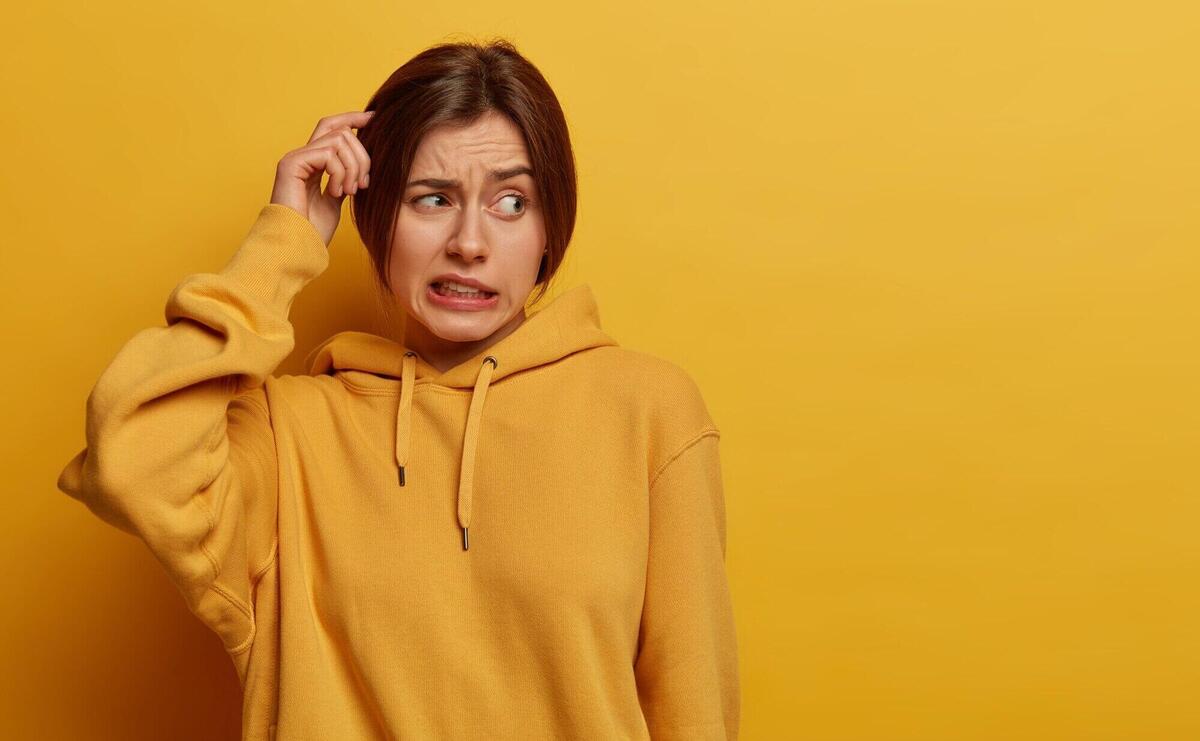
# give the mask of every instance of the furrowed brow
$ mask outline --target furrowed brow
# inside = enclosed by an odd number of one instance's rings
[[[423,178],[408,182],[407,187],[421,186],[422,185],[433,188],[441,188],[452,189],[461,187],[461,182],[457,180],[438,178]],[[533,176],[532,168],[522,165],[505,169],[489,171],[489,179],[493,181],[503,181],[523,174]]]

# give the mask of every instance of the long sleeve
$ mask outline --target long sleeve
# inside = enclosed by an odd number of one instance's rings
[[[166,325],[143,329],[126,342],[101,375],[86,401],[86,447],[64,467],[56,484],[61,491],[82,502],[101,519],[144,540],[183,595],[192,612],[219,635],[227,651],[236,656],[250,647],[254,636],[254,585],[275,558],[277,515],[277,471],[275,441],[264,382],[294,347],[294,333],[288,317],[295,295],[329,265],[328,249],[314,226],[292,207],[267,203],[230,261],[218,272],[189,274],[171,293],[165,307]]]
[[[740,696],[735,625],[730,591],[725,569],[726,517],[719,454],[719,432],[711,427],[697,434],[666,463],[650,487],[650,536],[646,588],[635,669],[639,700],[653,741],[737,739],[740,725]]]

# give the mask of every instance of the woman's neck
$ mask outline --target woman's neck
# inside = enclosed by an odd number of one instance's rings
[[[487,337],[473,341],[459,341],[447,340],[431,333],[425,326],[410,317],[406,324],[403,345],[416,352],[422,359],[441,373],[453,368],[499,342],[518,328],[525,319],[525,312],[521,311],[507,323]]]

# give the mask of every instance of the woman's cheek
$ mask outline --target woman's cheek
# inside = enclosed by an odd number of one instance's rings
[[[403,230],[405,239],[415,245],[423,246],[441,239],[446,230],[446,225],[437,219],[413,219]]]
[[[510,251],[516,254],[522,254],[525,258],[524,263],[532,259],[534,263],[533,273],[536,273],[537,265],[540,261],[546,242],[545,230],[541,220],[526,219],[521,222],[518,229],[512,230],[511,235]]]

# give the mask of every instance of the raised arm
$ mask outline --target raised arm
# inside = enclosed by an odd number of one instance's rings
[[[180,590],[192,612],[218,634],[244,680],[255,632],[255,586],[276,557],[278,502],[277,455],[265,381],[295,346],[289,314],[295,296],[329,265],[327,247],[337,227],[343,198],[368,184],[369,156],[351,129],[367,124],[372,112],[354,111],[321,118],[306,144],[285,154],[278,163],[271,197],[235,254],[219,272],[189,275],[172,291],[165,308],[166,326],[143,329],[125,344],[103,373],[86,400],[86,446],[60,472],[57,488],[84,503],[103,520],[144,540]],[[323,193],[322,176],[330,175]]]
[[[327,247],[311,223],[289,206],[267,204],[239,248],[221,272],[190,274],[171,292],[165,308],[166,326],[142,329],[125,344],[103,372],[86,401],[86,447],[64,467],[56,483],[62,491],[86,504],[101,519],[143,539],[177,585],[193,612],[220,635],[226,649],[233,655],[249,648],[254,631],[252,590],[257,577],[274,558],[276,523],[276,452],[263,381],[293,349],[294,337],[288,314],[295,295],[328,265]]]

